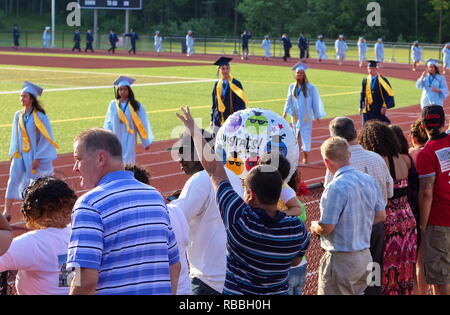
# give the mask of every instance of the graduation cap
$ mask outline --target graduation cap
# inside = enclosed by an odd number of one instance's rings
[[[50,30],[52,28],[50,26],[46,26],[45,29],[46,30]]]
[[[125,86],[131,87],[131,85],[137,80],[124,76],[120,76],[113,84],[116,86],[120,87]]]
[[[323,35],[320,35],[319,34],[318,39],[323,39]]]
[[[295,71],[305,71],[309,69],[309,66],[307,64],[300,62],[298,63],[292,67],[292,70]]]
[[[370,60],[368,60],[368,64],[369,62],[368,66],[371,68],[377,68],[378,66],[379,61],[378,63],[378,61]]]
[[[230,61],[234,59],[232,58],[226,57],[222,57],[220,58],[213,64],[220,67],[224,66],[229,65]]]
[[[43,92],[43,88],[40,87],[28,81],[25,81],[23,85],[23,89],[22,92],[26,92],[30,94],[31,94],[37,98],[37,97],[41,96]]]
[[[413,44],[419,44],[419,41],[416,40],[416,42],[415,40]]]
[[[426,65],[428,66],[432,65],[437,66],[440,61],[432,58],[431,58],[426,61]]]
[[[160,33],[160,31],[157,31],[154,33],[159,35]]]

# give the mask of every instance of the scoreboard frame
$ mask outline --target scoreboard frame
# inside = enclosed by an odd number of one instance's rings
[[[142,0],[91,0],[100,3],[92,6],[81,5],[84,3],[88,0],[76,0],[79,4],[81,9],[85,9],[104,10],[142,10]],[[139,7],[128,7],[123,5],[124,1],[128,1],[132,2],[137,1],[139,2]],[[106,4],[109,1],[115,1],[119,2],[117,3],[122,5],[115,6],[113,7]]]

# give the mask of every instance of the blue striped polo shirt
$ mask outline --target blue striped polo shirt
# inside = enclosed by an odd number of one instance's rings
[[[223,294],[232,295],[261,295],[288,294],[288,273],[295,258],[304,256],[309,244],[309,234],[303,223],[296,217],[289,217],[279,211],[274,219],[268,216],[264,210],[253,208],[246,204],[233,189],[229,181],[224,181],[218,186],[217,198],[222,217],[226,228],[228,244],[226,279]]]
[[[97,187],[78,199],[72,214],[72,231],[69,245],[68,258],[68,266],[99,270],[99,277],[97,287],[97,294],[102,295],[171,295],[171,287],[169,266],[179,261],[177,244],[172,230],[166,205],[163,198],[159,192],[153,188],[135,180],[133,173],[125,171],[120,171],[107,174],[99,183]]]

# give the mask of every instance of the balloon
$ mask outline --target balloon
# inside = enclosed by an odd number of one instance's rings
[[[256,166],[261,157],[266,153],[271,152],[279,152],[285,156],[289,161],[291,165],[291,170],[288,181],[297,168],[299,157],[299,149],[296,137],[294,131],[288,123],[280,116],[272,111],[256,108],[252,108],[237,112],[228,118],[217,134],[215,150],[219,158],[221,158],[225,166],[232,171],[242,179],[246,178],[252,168]]]

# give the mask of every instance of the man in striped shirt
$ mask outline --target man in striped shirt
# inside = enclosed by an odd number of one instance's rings
[[[74,208],[72,218],[72,228],[68,256],[68,267],[76,269],[77,275],[71,286],[70,294],[129,295],[169,295],[176,293],[180,267],[177,244],[171,227],[167,209],[163,198],[160,193],[153,188],[141,183],[135,179],[133,173],[125,171],[122,161],[122,149],[119,141],[113,133],[102,129],[91,129],[78,136],[74,142],[75,171],[81,175],[81,187],[92,190],[79,198]]]
[[[204,168],[211,178],[216,193],[220,211],[226,229],[228,245],[226,278],[223,293],[235,295],[261,295],[288,294],[288,273],[291,266],[302,259],[309,245],[309,235],[303,223],[297,217],[288,217],[277,209],[277,204],[282,190],[282,179],[278,171],[273,166],[258,166],[252,170],[245,181],[245,201],[233,190],[222,163],[214,158],[214,154],[202,136],[201,131],[196,125],[188,108],[182,110],[182,115],[177,114],[193,138],[197,153]]]

